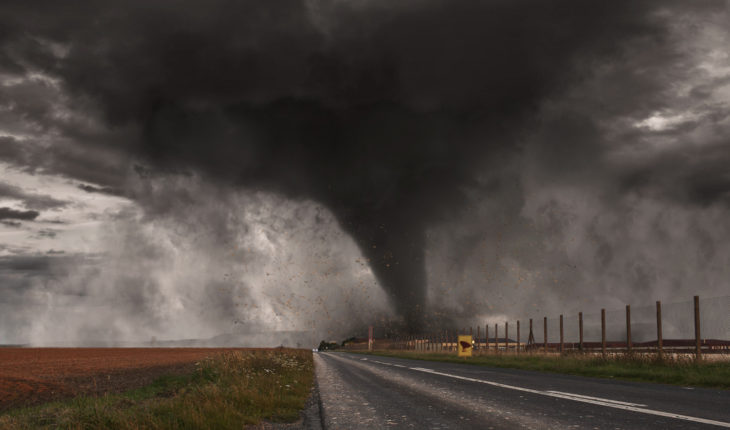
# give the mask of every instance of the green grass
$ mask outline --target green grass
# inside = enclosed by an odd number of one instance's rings
[[[669,357],[659,361],[655,356],[644,355],[618,355],[606,358],[600,356],[582,355],[547,356],[539,354],[495,354],[479,355],[468,358],[458,358],[456,354],[432,353],[425,353],[410,351],[375,351],[370,354],[385,356],[456,363],[464,363],[490,367],[509,368],[607,378],[688,386],[730,389],[730,361],[706,361],[698,362],[689,358],[675,358]]]
[[[276,422],[292,422],[297,420],[309,394],[313,383],[313,364],[311,351],[282,349],[228,352],[199,363],[195,372],[191,375],[162,377],[150,385],[124,393],[97,397],[80,397],[30,408],[12,410],[0,417],[0,428],[9,430],[45,428],[62,429],[218,429],[239,428],[247,424],[255,424],[264,419]]]

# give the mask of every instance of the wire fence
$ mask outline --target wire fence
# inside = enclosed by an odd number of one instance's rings
[[[699,359],[704,354],[730,354],[730,296],[726,296],[701,299],[696,295],[693,300],[664,304],[658,301],[654,306],[639,306],[585,313],[580,312],[555,316],[533,316],[500,323],[487,323],[477,324],[457,330],[439,330],[435,332],[377,340],[370,343],[370,348],[387,349],[406,349],[422,351],[447,352],[456,351],[458,335],[471,335],[473,340],[473,350],[476,354],[493,352],[598,353],[606,354],[613,353],[692,353]],[[353,343],[348,349],[368,349],[367,345]]]

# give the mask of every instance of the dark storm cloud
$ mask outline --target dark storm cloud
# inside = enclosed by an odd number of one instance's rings
[[[41,255],[28,255],[24,256],[0,257],[0,271],[5,272],[11,271],[16,272],[45,272],[49,270],[52,261],[52,257]]]
[[[23,148],[16,138],[8,136],[0,136],[0,160],[8,162],[17,165],[26,165],[28,161],[28,158]]]
[[[29,253],[20,255],[6,256],[0,257],[0,272],[9,273],[21,273],[33,275],[55,274],[56,275],[68,272],[69,268],[74,265],[79,266],[89,265],[98,259],[98,255],[90,253],[86,254],[65,254],[65,253],[52,250],[46,253]]]
[[[14,219],[21,220],[35,220],[40,214],[39,212],[31,210],[27,211],[17,210],[11,208],[5,207],[0,207],[0,220]]]
[[[158,5],[115,5],[98,8],[93,4],[64,12],[67,21],[44,12],[43,16],[17,5],[18,16],[41,18],[31,28],[5,37],[9,47],[25,44],[30,59],[60,75],[71,90],[99,100],[111,124],[142,123],[145,133],[137,150],[163,165],[193,166],[237,183],[319,200],[329,206],[368,257],[377,276],[402,312],[412,313],[424,305],[424,231],[430,221],[444,216],[461,204],[460,186],[468,182],[476,161],[510,146],[517,128],[539,103],[581,75],[581,62],[615,53],[622,41],[658,31],[646,19],[646,11],[635,3],[589,4],[578,1],[549,5],[526,2],[460,2],[428,1],[393,7],[321,3],[317,13],[301,1],[289,1],[286,5],[255,2],[222,3],[169,8]],[[42,37],[71,45],[66,57],[57,59],[42,43],[33,44],[25,35],[36,33]]]
[[[100,193],[109,194],[113,195],[120,194],[120,191],[114,188],[108,187],[97,187],[92,185],[86,184],[78,184],[78,188],[88,193]]]
[[[727,167],[730,162],[730,140],[726,140],[724,136],[720,139],[710,135],[703,141],[694,141],[681,132],[676,132],[671,138],[683,143],[684,147],[666,153],[651,159],[628,163],[617,171],[618,181],[628,190],[669,199],[691,206],[700,207],[707,207],[717,204],[730,208],[730,178]],[[730,127],[717,127],[718,134],[725,134],[730,131]]]
[[[34,194],[23,191],[23,189],[17,186],[0,182],[0,198],[4,197],[14,199],[21,200],[23,206],[29,209],[38,210],[55,209],[67,206],[69,202],[57,199],[49,195],[38,194]]]
[[[49,74],[25,58],[23,62],[28,69],[20,72],[7,71],[0,63],[0,76],[4,83],[0,87],[0,160],[29,173],[57,174],[107,186],[117,186],[126,170],[125,143],[134,140],[126,128],[111,129],[102,124],[95,113],[98,107],[85,96],[75,97],[67,92],[62,82],[58,77]],[[18,46],[12,41],[0,42],[6,50],[13,51],[16,57],[24,54],[20,48],[28,45],[23,43]],[[47,45],[55,42],[41,42],[29,36],[34,44]],[[54,57],[54,48],[43,52]]]
[[[122,183],[126,172],[126,163],[129,157],[116,149],[112,150],[105,146],[115,141],[107,136],[100,136],[89,141],[73,141],[52,137],[53,145],[49,146],[43,142],[36,139],[20,139],[9,136],[0,136],[0,160],[25,172],[32,173],[57,174],[79,180],[100,184],[104,188],[114,189]],[[21,115],[16,121],[23,121]],[[1,122],[0,129],[4,128]]]
[[[431,224],[452,217],[467,206],[466,190],[482,187],[481,199],[503,198],[512,218],[520,209],[520,174],[499,169],[523,150],[535,164],[536,177],[551,182],[600,182],[618,174],[633,178],[621,182],[632,191],[656,177],[661,183],[676,184],[676,178],[650,166],[612,167],[605,164],[605,130],[600,118],[650,112],[662,103],[669,76],[635,71],[658,70],[678,57],[667,37],[667,24],[648,2],[411,1],[403,4],[290,0],[276,3],[259,1],[188,3],[119,2],[30,5],[23,2],[5,3],[6,27],[0,38],[3,64],[15,74],[39,69],[59,78],[71,97],[100,108],[110,129],[130,127],[141,132],[132,139],[115,139],[105,147],[142,158],[153,171],[199,170],[223,183],[277,192],[289,197],[314,199],[327,206],[356,241],[397,308],[411,321],[425,302],[425,232]],[[49,153],[55,171],[108,187],[118,187],[120,169],[109,154],[90,159],[83,148],[93,148],[93,137],[75,136],[85,145],[71,151],[61,144]],[[726,198],[727,181],[719,167],[707,175],[700,174],[705,163],[698,159],[696,167],[684,172],[690,183],[686,193],[695,202],[708,202]],[[605,84],[584,88],[587,95],[571,95],[577,107],[548,116],[541,107],[595,76],[598,70],[606,74]],[[25,108],[32,118],[46,118],[49,112],[29,102]],[[21,158],[22,152],[15,147],[3,150],[7,157]],[[716,2],[697,2],[696,9],[723,6]],[[64,135],[72,136],[74,128],[60,127]],[[581,103],[581,96],[604,103]],[[107,160],[110,168],[99,168],[98,160]],[[481,187],[477,175],[493,186]],[[161,202],[140,201],[152,208]]]

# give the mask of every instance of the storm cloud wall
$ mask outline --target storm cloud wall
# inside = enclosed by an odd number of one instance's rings
[[[19,2],[6,7],[13,18],[2,36],[9,70],[41,70],[57,78],[72,99],[102,113],[105,128],[128,131],[129,138],[101,143],[79,138],[83,146],[105,145],[159,174],[198,174],[222,189],[262,191],[300,202],[313,201],[328,208],[342,230],[351,236],[406,325],[416,328],[433,304],[470,310],[473,297],[485,288],[522,306],[526,302],[509,281],[507,266],[518,267],[536,284],[559,279],[564,290],[548,288],[545,300],[558,307],[580,285],[601,279],[599,291],[611,291],[610,275],[625,285],[628,277],[606,271],[624,256],[647,253],[666,241],[662,234],[646,234],[648,245],[626,250],[616,237],[631,241],[633,220],[678,207],[690,219],[700,212],[710,219],[727,212],[727,180],[717,159],[728,161],[727,143],[716,130],[727,130],[727,107],[658,129],[643,120],[692,104],[671,95],[674,83],[694,74],[687,65],[696,59],[682,37],[709,15],[727,13],[723,2],[699,2],[692,8],[674,2],[662,8],[648,2],[587,2],[455,1],[359,2],[290,0],[283,2],[134,3],[77,3],[58,14],[38,13]],[[702,151],[687,148],[655,153],[657,132],[669,141],[684,140],[691,122],[713,121],[714,132],[700,130],[691,137],[708,143]],[[671,244],[689,237],[701,247],[708,226],[684,227]],[[127,186],[126,195],[154,214],[158,200]],[[696,98],[707,97],[718,84],[712,76],[686,92]],[[645,270],[658,271],[670,265],[667,260],[646,262]],[[718,243],[711,254],[721,262],[727,260],[727,249]],[[127,177],[99,183],[124,190]],[[716,237],[728,236],[723,226]]]
[[[146,10],[138,35],[123,46],[139,60],[128,63],[111,56],[114,86],[93,88],[70,79],[82,91],[96,91],[111,121],[140,121],[144,134],[137,150],[161,166],[201,169],[230,183],[277,192],[293,198],[312,198],[328,206],[357,243],[399,311],[411,324],[425,307],[424,234],[430,222],[457,214],[462,202],[462,186],[468,184],[480,162],[503,151],[518,150],[517,140],[541,101],[587,73],[580,62],[614,53],[622,41],[660,31],[642,20],[642,10],[616,5],[604,10],[577,2],[548,7],[525,3],[418,2],[404,5],[291,2],[288,9],[244,2],[232,9],[211,7],[201,18],[188,15],[178,22],[160,10]],[[621,39],[607,34],[616,26],[623,28]],[[163,31],[144,24],[164,22]],[[88,72],[88,63],[78,67]],[[73,73],[74,58],[68,59]]]

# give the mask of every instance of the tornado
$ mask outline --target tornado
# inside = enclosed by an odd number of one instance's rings
[[[312,199],[324,205],[336,216],[342,229],[353,238],[408,329],[415,330],[422,321],[426,306],[426,281],[424,264],[425,234],[429,225],[458,211],[464,200],[458,185],[467,183],[471,157],[475,152],[462,131],[474,126],[445,114],[418,113],[404,107],[374,105],[346,111],[329,109],[311,102],[280,101],[266,107],[236,106],[224,110],[188,111],[175,106],[162,107],[148,125],[145,136],[148,156],[156,165],[177,168],[199,166],[221,181],[281,194],[294,199]]]
[[[13,13],[30,17],[17,33],[37,35],[27,44],[35,50],[24,62],[55,76],[77,101],[99,110],[110,129],[129,130],[121,139],[94,143],[94,136],[79,136],[85,144],[121,153],[161,171],[199,171],[223,186],[270,191],[290,198],[315,200],[331,210],[343,230],[352,236],[408,329],[416,330],[426,310],[426,233],[433,224],[453,216],[465,208],[464,191],[506,154],[520,153],[522,136],[539,122],[539,108],[591,73],[590,65],[621,54],[620,46],[633,38],[659,37],[648,5],[630,1],[593,4],[575,0],[558,2],[425,0],[400,3],[286,0],[282,2],[243,1],[169,4],[161,2],[76,3],[63,13],[71,20],[38,20],[33,9],[18,3]]]

